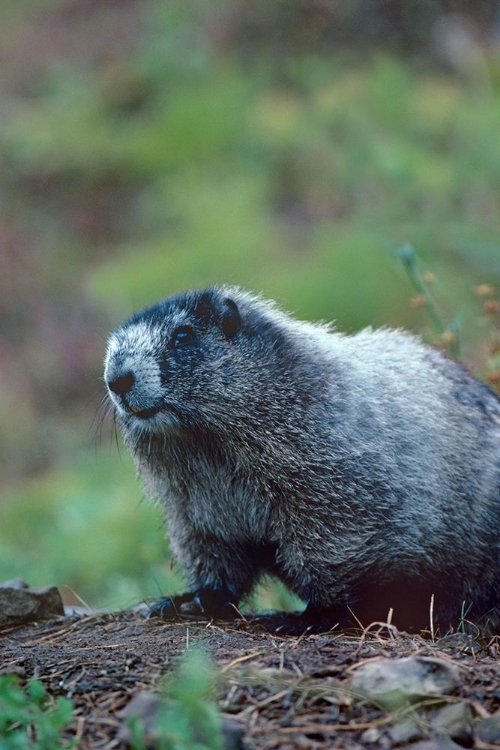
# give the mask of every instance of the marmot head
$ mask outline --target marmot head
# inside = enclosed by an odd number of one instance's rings
[[[230,392],[232,364],[239,359],[236,341],[241,331],[242,322],[237,303],[222,288],[207,291],[186,293],[167,299],[138,312],[116,329],[109,339],[105,362],[105,382],[119,421],[128,432],[164,432],[167,428],[202,427],[210,422],[217,404],[218,420],[224,409],[226,397]]]

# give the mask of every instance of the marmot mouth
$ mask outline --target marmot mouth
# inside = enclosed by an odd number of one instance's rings
[[[139,409],[129,404],[128,408],[133,414],[133,415],[142,419],[148,419],[157,414],[160,410],[159,408],[155,407],[150,408],[146,409]]]

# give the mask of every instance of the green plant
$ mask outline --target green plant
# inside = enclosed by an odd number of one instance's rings
[[[413,298],[412,302],[415,307],[425,307],[429,315],[434,332],[440,343],[446,347],[451,355],[458,358],[460,354],[460,331],[463,320],[463,313],[460,312],[450,324],[446,325],[430,292],[429,285],[432,274],[422,275],[419,270],[416,255],[411,245],[405,245],[399,252],[399,256],[417,293],[417,297]]]
[[[75,741],[65,736],[64,731],[71,720],[74,708],[71,701],[62,697],[53,699],[49,697],[42,683],[36,680],[30,681],[24,689],[15,676],[0,677],[0,750],[24,750],[28,748],[35,750],[53,750],[73,748],[77,746]]]
[[[500,391],[500,305],[496,291],[494,286],[488,283],[484,283],[476,286],[474,290],[481,304],[481,320],[483,331],[484,343],[486,347],[484,367],[484,374],[486,380],[492,388]]]
[[[215,673],[209,658],[203,650],[196,649],[187,653],[174,675],[165,682],[161,689],[156,706],[155,720],[146,726],[138,715],[131,715],[128,720],[131,737],[130,742],[133,750],[144,750],[152,741],[159,750],[221,750],[224,746],[219,715],[212,697],[215,684]]]

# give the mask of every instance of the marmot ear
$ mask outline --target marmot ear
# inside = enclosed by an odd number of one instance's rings
[[[223,299],[224,310],[223,310],[221,323],[223,332],[228,339],[232,339],[237,333],[241,324],[241,317],[236,303],[230,298]]]
[[[236,303],[231,298],[224,298],[221,303],[210,291],[202,293],[197,302],[194,312],[198,319],[206,325],[213,324],[220,326],[226,338],[231,339],[235,336],[239,329],[241,324],[241,317]]]
[[[208,325],[212,317],[213,313],[213,300],[211,294],[208,292],[203,292],[200,297],[197,303],[194,311],[197,318],[203,323]]]

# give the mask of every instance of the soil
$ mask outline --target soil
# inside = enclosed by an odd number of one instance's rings
[[[220,674],[218,705],[223,717],[237,720],[244,728],[244,747],[253,750],[308,748],[390,748],[394,744],[386,730],[398,720],[395,715],[353,699],[349,691],[350,678],[354,670],[368,659],[417,655],[433,656],[452,661],[460,668],[462,684],[458,694],[446,697],[448,702],[468,702],[477,721],[500,710],[500,657],[498,639],[482,643],[468,636],[457,634],[439,641],[401,634],[390,628],[377,626],[370,632],[350,634],[340,632],[296,638],[271,635],[244,621],[219,624],[193,621],[165,622],[157,619],[147,620],[137,611],[58,618],[48,622],[7,629],[0,632],[0,674],[13,673],[24,679],[38,677],[52,696],[65,695],[76,705],[75,718],[69,733],[78,738],[80,747],[107,750],[125,747],[116,734],[122,722],[119,713],[136,693],[155,688],[194,644],[203,644],[211,654]],[[473,738],[463,743],[482,749],[495,746]]]

